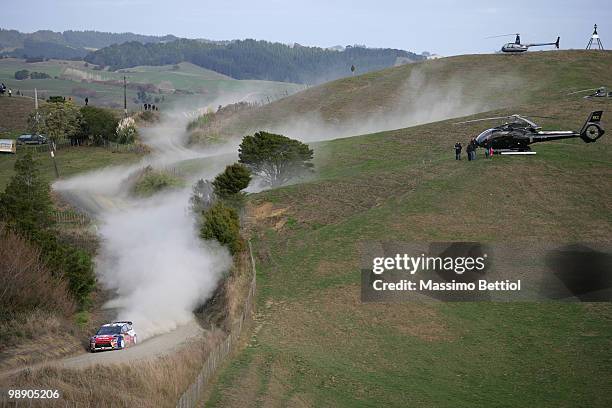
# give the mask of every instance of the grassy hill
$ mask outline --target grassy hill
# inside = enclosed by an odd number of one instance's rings
[[[521,55],[466,55],[414,63],[330,82],[287,97],[258,109],[242,112],[215,124],[213,131],[221,135],[240,137],[257,130],[266,129],[313,140],[330,137],[345,136],[399,128],[529,102],[577,98],[565,96],[571,91],[612,84],[612,52],[559,51],[555,52],[532,52]]]
[[[34,100],[30,98],[13,96],[11,98],[5,95],[0,98],[0,110],[1,114],[0,121],[0,137],[11,135],[12,136],[17,135],[27,129],[27,119],[29,115],[34,109]]]
[[[612,244],[612,140],[608,135],[588,146],[578,139],[536,145],[537,156],[454,161],[452,146],[456,140],[466,141],[487,126],[485,122],[456,127],[450,120],[315,144],[317,176],[314,180],[250,196],[250,228],[258,265],[258,309],[253,334],[246,345],[219,374],[207,407],[262,406],[304,406],[365,407],[394,406],[447,407],[501,406],[610,407],[609,379],[612,368],[608,353],[612,343],[612,306],[608,303],[428,303],[368,304],[360,303],[360,241],[438,242],[476,241],[493,244],[520,242],[535,248],[551,243],[592,242]],[[612,83],[612,53],[530,53],[516,58],[499,55],[458,57],[430,63],[429,68],[442,76],[429,79],[442,87],[446,78],[467,76],[476,83],[464,86],[467,94],[475,96],[478,71],[520,77],[521,88],[499,95],[514,108],[497,108],[492,114],[532,112],[556,118],[538,120],[546,127],[578,128],[592,109],[603,109],[606,123],[612,116],[612,101],[593,101],[562,96],[570,90]],[[336,82],[304,92],[264,108],[265,120],[278,120],[280,112],[304,114],[318,109],[324,119],[345,118],[392,100],[393,89],[419,65],[411,65]],[[513,261],[530,268],[534,261],[527,256]]]

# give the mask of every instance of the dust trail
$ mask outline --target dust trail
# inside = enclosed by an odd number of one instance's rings
[[[190,149],[184,146],[184,130],[188,118],[178,112],[165,115],[163,120],[157,125],[142,131],[142,136],[146,143],[153,147],[154,152],[137,164],[111,167],[55,183],[53,187],[80,208],[86,210],[96,218],[102,246],[96,259],[96,272],[99,283],[116,294],[105,306],[117,311],[117,319],[133,320],[141,339],[172,330],[178,326],[193,319],[192,311],[212,294],[220,277],[231,267],[232,259],[227,250],[214,241],[203,242],[197,237],[196,222],[188,207],[190,187],[156,195],[151,198],[137,198],[130,194],[130,175],[146,166],[161,167],[177,166],[186,160],[200,160],[200,169],[192,178],[211,178],[223,170],[226,165],[236,160],[236,146],[230,145],[211,150]]]

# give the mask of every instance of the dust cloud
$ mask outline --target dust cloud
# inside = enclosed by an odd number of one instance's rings
[[[381,107],[368,106],[369,112],[332,118],[326,118],[317,110],[295,116],[291,116],[279,123],[267,125],[267,129],[251,129],[255,130],[265,130],[281,134],[307,142],[320,141],[403,128],[470,115],[495,109],[508,105],[508,98],[514,97],[507,91],[519,82],[515,75],[498,75],[494,73],[480,72],[476,69],[469,73],[453,74],[441,81],[439,76],[419,67],[414,67],[407,78]]]
[[[227,249],[212,241],[201,242],[197,234],[196,220],[188,207],[192,181],[198,178],[212,178],[237,159],[237,145],[222,146],[212,150],[185,148],[185,127],[190,118],[180,109],[164,114],[162,122],[140,131],[143,139],[154,151],[137,164],[111,167],[72,178],[56,182],[53,187],[78,208],[89,213],[95,219],[101,244],[96,260],[96,273],[99,284],[114,294],[105,307],[116,313],[116,320],[132,320],[141,339],[169,331],[193,319],[193,310],[212,294],[220,278],[231,268],[232,259]],[[179,166],[187,161],[197,161],[200,165],[191,173],[185,188],[155,195],[149,198],[134,197],[130,192],[134,174],[145,167],[168,168]]]

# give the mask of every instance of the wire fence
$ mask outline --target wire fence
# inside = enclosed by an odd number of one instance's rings
[[[83,213],[78,212],[74,211],[56,211],[52,213],[56,223],[72,223],[76,224],[85,225],[90,223],[89,217]]]
[[[123,153],[135,153],[144,154],[148,151],[145,145],[133,143],[127,144],[122,144],[109,141],[105,141],[105,143],[101,146],[112,152]],[[26,150],[38,153],[46,153],[51,150],[51,146],[48,142],[44,144],[36,145],[17,145],[17,152]],[[67,139],[63,140],[55,141],[55,150],[61,150],[73,146],[79,146],[70,141],[72,140]]]
[[[206,386],[208,382],[219,366],[227,357],[238,341],[246,319],[250,318],[253,308],[256,289],[256,275],[255,264],[250,241],[249,240],[248,245],[253,277],[252,278],[249,291],[244,303],[243,311],[239,320],[234,323],[227,337],[211,351],[195,381],[190,385],[180,398],[176,406],[178,408],[190,408],[197,407]]]

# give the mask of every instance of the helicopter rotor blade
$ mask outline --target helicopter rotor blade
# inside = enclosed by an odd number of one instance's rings
[[[452,123],[456,125],[459,124],[465,124],[469,123],[485,121],[490,120],[509,119],[510,118],[517,117],[514,115],[510,116],[507,116],[493,117],[477,119]]]
[[[536,118],[553,119],[558,119],[558,117],[543,116],[533,115],[526,115],[526,117],[532,118]]]
[[[597,90],[600,88],[590,88],[592,89],[588,89],[572,92],[567,94],[567,95],[571,95],[579,93],[591,91]]]
[[[485,37],[485,39],[500,38],[500,37],[513,36],[520,35],[520,33],[514,33],[510,34],[506,34],[493,36]]]

